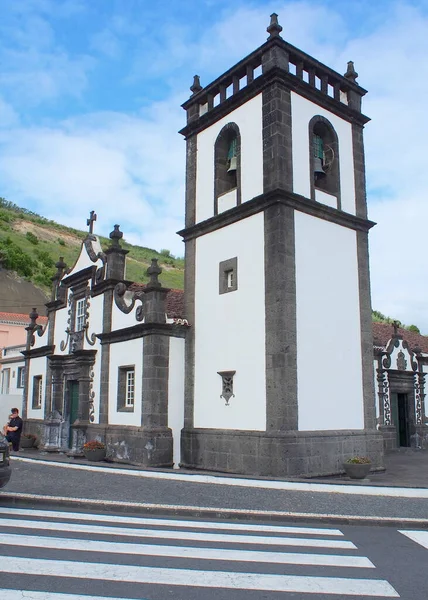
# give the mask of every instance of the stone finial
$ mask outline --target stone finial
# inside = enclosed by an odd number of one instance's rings
[[[36,322],[39,316],[39,315],[36,308],[32,308],[32,310],[30,314],[29,313],[30,323],[28,327],[29,328],[33,329],[37,326]]]
[[[93,225],[96,220],[97,220],[97,216],[94,210],[90,211],[90,216],[88,220],[87,218],[87,226],[89,226],[89,234],[93,234]]]
[[[270,34],[268,39],[271,39],[275,37],[280,37],[280,34],[283,29],[281,25],[279,25],[278,20],[278,16],[276,13],[272,13],[270,17],[271,19],[269,26],[267,28],[267,32]]]
[[[123,233],[121,232],[119,228],[120,227],[117,223],[115,226],[114,224],[114,229],[109,235],[109,236],[112,241],[111,247],[118,248],[120,248],[120,241],[123,237]]]
[[[344,73],[344,77],[350,80],[355,83],[358,76],[358,74],[355,70],[353,61],[348,61],[347,66],[347,70],[345,74]]]
[[[150,277],[150,282],[148,283],[148,287],[153,288],[161,288],[162,286],[158,279],[158,277],[162,271],[162,269],[158,266],[158,262],[156,258],[152,258],[150,267],[147,269],[147,273]]]
[[[192,95],[194,95],[198,93],[198,92],[202,90],[202,87],[200,83],[200,79],[199,75],[194,75],[193,83],[190,89],[192,91]]]

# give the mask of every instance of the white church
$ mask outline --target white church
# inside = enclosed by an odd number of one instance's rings
[[[364,160],[363,129],[369,119],[360,110],[365,91],[358,83],[352,61],[343,76],[283,40],[276,14],[271,15],[267,42],[204,88],[195,75],[191,96],[183,105],[188,120],[181,132],[187,143],[185,228],[180,233],[185,243],[185,292],[162,288],[161,271],[155,260],[149,269],[150,283],[143,287],[126,281],[126,251],[120,247],[122,233],[115,224],[109,248],[103,249],[93,230],[94,215],[88,220],[89,230],[76,263],[70,270],[59,260],[51,300],[47,305],[48,325],[41,328],[33,311],[28,331],[23,415],[27,430],[39,434],[44,450],[80,456],[85,440],[98,439],[106,443],[110,460],[129,462],[149,467],[183,467],[243,474],[278,476],[337,474],[344,460],[355,455],[369,455],[375,469],[382,467],[384,449],[400,445],[400,430],[407,427],[409,443],[419,444],[426,437],[424,381],[428,354],[405,343],[399,333],[373,348],[368,251],[368,233],[374,223],[367,219]],[[392,418],[401,411],[401,426]]]

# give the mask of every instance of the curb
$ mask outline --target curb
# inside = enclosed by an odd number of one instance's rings
[[[428,529],[428,519],[414,518],[367,516],[314,513],[304,513],[242,509],[229,509],[180,505],[123,502],[54,496],[38,495],[20,493],[0,493],[0,506],[5,504],[17,506],[36,508],[54,508],[80,510],[80,512],[97,511],[134,514],[138,515],[169,516],[234,520],[291,521],[303,521],[307,523],[324,522],[346,525],[390,526],[403,528],[408,527],[423,529]]]

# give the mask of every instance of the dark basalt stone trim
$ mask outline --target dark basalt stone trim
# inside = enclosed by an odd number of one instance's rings
[[[358,231],[367,232],[375,223],[325,205],[297,194],[280,189],[276,189],[252,199],[193,226],[178,232],[183,238],[185,242],[224,227],[265,210],[271,205],[280,203],[299,211]]]
[[[292,136],[291,92],[281,84],[276,83],[262,91],[262,128],[263,150],[263,193],[280,188],[292,192],[293,188]]]
[[[356,214],[362,218],[367,218],[366,180],[365,175],[365,160],[363,136],[363,127],[353,122],[352,127],[353,162],[354,164],[355,192],[356,206]]]
[[[185,216],[185,226],[189,227],[195,224],[196,214],[196,188],[197,166],[197,136],[190,136],[186,142],[186,189],[185,193],[186,197]]]
[[[27,358],[34,358],[46,356],[51,355],[54,353],[55,347],[54,345],[47,345],[41,347],[28,350],[22,351],[22,354]]]
[[[364,96],[367,92],[364,88],[350,80],[301,50],[279,37],[275,37],[267,41],[261,46],[238,62],[227,71],[196,94],[192,96],[181,106],[186,110],[196,103],[199,103],[208,94],[212,91],[214,92],[225,79],[242,71],[242,77],[246,74],[246,68],[247,64],[261,62],[263,54],[277,46],[282,50],[305,63],[310,63],[312,67],[335,79],[343,84],[343,86],[355,92],[360,96]]]
[[[92,279],[95,274],[97,268],[94,264],[94,266],[90,266],[77,272],[72,275],[70,275],[61,280],[61,284],[67,287],[77,286],[82,285]]]
[[[178,132],[187,138],[205,129],[260,93],[273,84],[277,83],[322,107],[341,118],[351,123],[355,122],[362,126],[371,119],[343,103],[339,103],[329,96],[321,93],[304,81],[276,67],[259,76],[250,84],[197,119],[189,123]]]
[[[100,372],[101,378],[99,390],[99,423],[108,423],[108,407],[109,395],[110,373],[110,344],[105,344],[101,346],[101,368]],[[103,309],[103,334],[111,333],[112,323],[113,297],[114,287],[115,283],[110,281],[108,286],[104,286]]]
[[[376,420],[375,403],[373,400],[375,396],[374,381],[373,348],[373,338],[372,315],[370,281],[369,265],[368,232],[356,231],[358,274],[360,317],[361,341],[362,373],[364,413],[364,425],[366,429],[374,428]]]
[[[185,346],[185,378],[184,401],[184,423],[186,427],[193,427],[194,419],[194,389],[195,367],[195,332],[193,327],[189,327],[187,331]],[[185,274],[185,292],[184,296],[185,302],[185,314],[190,323],[195,324],[195,289],[196,267],[195,259],[196,255],[196,239],[191,239],[186,242],[185,249],[185,261],[186,265]]]
[[[64,300],[53,300],[55,301],[50,301],[45,304],[46,307],[48,312],[55,311],[66,307],[67,305],[66,301]]]
[[[373,470],[383,469],[383,439],[381,433],[375,429],[364,430],[311,431],[259,432],[255,431],[210,429],[184,429],[182,431],[182,457],[181,466],[221,472],[280,477],[289,476],[313,476],[337,474],[343,471],[342,463],[351,456],[360,455],[370,456]]]
[[[105,333],[97,334],[96,338],[100,338],[101,344],[106,344],[117,343],[152,335],[159,335],[173,337],[185,338],[187,327],[181,325],[177,325],[169,323],[139,323],[133,326]]]
[[[273,204],[264,212],[265,252],[265,309],[266,339],[265,343],[266,361],[266,410],[267,422],[266,429],[280,431],[298,429],[297,378],[297,339],[296,306],[295,247],[294,220],[294,210],[282,204]]]
[[[119,283],[123,281],[123,280],[110,279],[106,279],[97,284],[92,287],[91,292],[91,296],[94,297],[102,294],[109,290],[114,290],[115,286]],[[132,282],[127,282],[130,283]]]

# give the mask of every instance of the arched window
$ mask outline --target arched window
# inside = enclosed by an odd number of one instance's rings
[[[331,123],[324,117],[317,115],[309,122],[310,162],[311,192],[311,198],[316,200],[316,189],[336,197],[337,201],[337,208],[340,208],[340,188],[339,165],[339,154],[338,137]]]
[[[214,156],[215,161],[214,186],[214,213],[216,214],[241,203],[241,188],[240,184],[241,172],[240,148],[241,144],[239,128],[235,123],[228,123],[220,132],[216,140]]]

